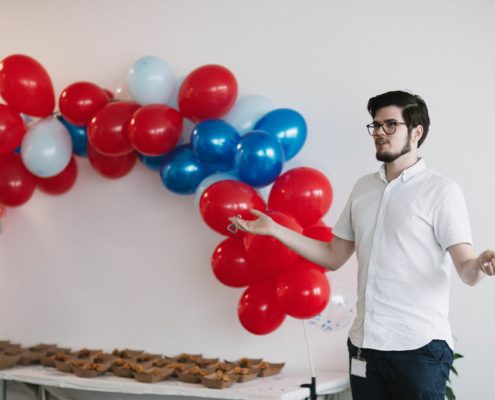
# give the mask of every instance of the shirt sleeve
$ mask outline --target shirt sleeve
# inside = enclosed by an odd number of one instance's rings
[[[457,183],[452,182],[448,185],[435,210],[434,215],[433,226],[436,238],[443,250],[445,250],[449,247],[456,244],[465,243],[472,244],[472,238],[469,217],[463,193],[460,187]]]
[[[355,235],[354,230],[352,224],[352,205],[354,189],[350,195],[348,199],[347,203],[332,231],[334,235],[342,239],[350,241],[355,241]]]

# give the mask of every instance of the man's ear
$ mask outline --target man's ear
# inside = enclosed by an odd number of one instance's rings
[[[422,137],[424,132],[423,127],[422,125],[417,125],[412,131],[412,135],[413,142],[418,143],[421,138]]]

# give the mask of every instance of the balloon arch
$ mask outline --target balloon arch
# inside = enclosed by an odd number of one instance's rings
[[[331,230],[321,221],[331,206],[333,194],[330,182],[319,170],[306,167],[293,168],[282,174],[284,162],[294,157],[304,145],[307,129],[305,120],[297,111],[286,108],[275,109],[270,101],[262,96],[237,97],[237,80],[228,69],[219,65],[204,65],[192,71],[181,84],[175,99],[176,79],[169,65],[159,57],[151,56],[138,59],[115,94],[90,82],[76,82],[65,88],[59,96],[57,113],[53,86],[49,75],[40,63],[27,55],[10,55],[0,62],[0,94],[6,104],[0,104],[0,231],[8,208],[18,206],[28,201],[36,188],[53,195],[62,194],[74,185],[77,175],[75,156],[87,157],[93,169],[106,178],[119,178],[128,174],[138,159],[151,170],[158,172],[165,187],[176,194],[194,194],[202,217],[208,226],[226,237],[215,249],[211,258],[212,272],[221,283],[234,288],[247,287],[239,300],[238,315],[243,328],[254,334],[267,334],[278,328],[287,315],[301,319],[313,318],[324,310],[330,300],[330,285],[323,268],[305,260],[273,238],[242,233],[232,234],[228,229],[228,217],[239,215],[246,219],[254,218],[249,209],[265,211],[278,223],[310,237],[328,242],[333,238]],[[180,144],[185,117],[196,124],[188,142]],[[256,189],[272,184],[267,205]]]

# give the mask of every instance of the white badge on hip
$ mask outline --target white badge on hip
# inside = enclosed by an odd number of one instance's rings
[[[366,378],[366,361],[364,360],[359,359],[355,358],[351,358],[351,375],[357,376],[359,377]]]
[[[361,357],[361,350],[362,349],[358,348],[357,356],[351,358],[351,375],[357,376],[359,377],[366,378],[366,361],[365,359]]]

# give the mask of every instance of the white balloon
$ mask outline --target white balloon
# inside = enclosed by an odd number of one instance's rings
[[[114,98],[117,100],[125,101],[134,100],[129,92],[127,81],[127,76],[120,81],[115,89],[114,94]]]
[[[273,103],[266,97],[258,95],[248,95],[240,97],[229,112],[222,118],[227,122],[234,126],[241,135],[251,131],[260,118],[274,109]]]
[[[329,303],[323,312],[310,320],[308,323],[325,332],[333,332],[347,327],[353,320],[355,313],[355,306],[351,302],[347,287],[341,282],[337,280],[331,280],[331,295]]]
[[[21,146],[21,155],[23,163],[26,167],[33,175],[44,178],[55,176],[64,170],[70,161],[72,154],[73,146],[71,138],[69,133],[62,123],[55,117],[47,117],[37,122],[29,128],[24,137]]]

